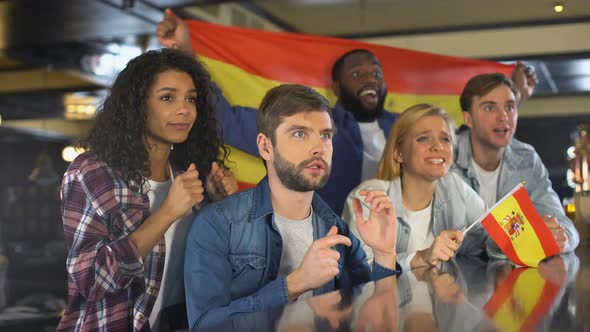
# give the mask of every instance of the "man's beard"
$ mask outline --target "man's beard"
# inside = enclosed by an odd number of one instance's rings
[[[305,192],[314,191],[322,188],[326,183],[330,174],[330,167],[324,159],[315,157],[303,161],[296,166],[292,163],[282,158],[279,153],[275,149],[275,159],[273,163],[276,173],[280,180],[288,189],[299,192]],[[324,164],[325,173],[316,184],[310,181],[304,176],[303,171],[307,165],[316,160],[318,160]]]
[[[384,104],[387,92],[385,89],[378,97],[378,101],[377,104],[374,108],[370,109],[365,108],[362,104],[358,96],[351,93],[345,88],[341,87],[339,96],[340,102],[344,107],[348,111],[352,113],[358,122],[371,122],[381,117],[384,112]]]

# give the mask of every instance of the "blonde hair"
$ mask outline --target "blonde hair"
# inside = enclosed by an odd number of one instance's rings
[[[454,125],[452,121],[445,110],[434,105],[430,104],[417,104],[406,109],[396,120],[394,125],[390,131],[384,151],[377,172],[377,178],[383,180],[393,180],[401,176],[402,171],[401,164],[394,157],[395,152],[399,149],[403,140],[408,134],[416,122],[422,118],[428,116],[437,116],[442,118],[446,122],[453,141]]]

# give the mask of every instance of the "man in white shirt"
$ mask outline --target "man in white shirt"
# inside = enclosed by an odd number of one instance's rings
[[[572,222],[565,214],[558,196],[552,188],[546,168],[533,147],[514,138],[518,116],[517,107],[520,95],[513,82],[502,73],[478,75],[469,80],[461,95],[460,101],[465,123],[469,129],[460,133],[457,137],[452,170],[458,174],[491,206],[513,189],[519,183],[525,180],[525,186],[535,207],[543,218],[563,252],[573,251],[579,243],[579,235]]]

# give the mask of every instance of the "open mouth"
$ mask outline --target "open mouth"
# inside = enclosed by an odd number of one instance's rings
[[[428,158],[427,161],[428,162],[435,165],[440,165],[445,163],[445,159],[443,158]]]
[[[305,169],[307,169],[313,172],[319,172],[326,169],[328,167],[324,160],[320,159],[316,159],[306,164]]]
[[[321,170],[325,168],[323,163],[320,161],[314,161],[306,166],[306,168],[317,170]]]
[[[359,98],[367,103],[373,104],[377,102],[378,101],[378,97],[377,90],[373,88],[367,88],[362,90],[360,90],[362,91],[358,94]]]
[[[377,96],[377,91],[374,89],[363,89],[359,94],[359,96],[363,96],[367,95],[375,97]]]
[[[508,133],[509,132],[509,128],[494,128],[493,132],[499,134],[504,135]]]

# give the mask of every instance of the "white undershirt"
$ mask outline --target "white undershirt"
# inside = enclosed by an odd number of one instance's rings
[[[386,144],[386,139],[383,132],[379,126],[377,120],[370,122],[358,122],[360,129],[363,145],[363,154],[362,175],[361,182],[370,179],[375,178],[380,160]]]
[[[313,209],[309,216],[302,220],[293,220],[274,214],[274,221],[278,228],[283,241],[283,248],[279,268],[279,276],[286,276],[295,270],[301,263],[307,250],[313,242],[313,227],[312,223]],[[313,291],[308,291],[300,296],[298,299],[303,299],[311,296]]]
[[[501,168],[502,161],[495,170],[490,172],[485,170],[478,165],[473,159],[472,162],[476,176],[479,183],[479,194],[489,208],[497,202],[497,189],[499,173]]]
[[[165,240],[166,252],[163,272],[160,290],[153,307],[149,320],[153,331],[159,330],[159,315],[161,310],[169,306],[185,302],[183,275],[184,261],[184,252],[186,239],[193,217],[193,213],[188,213],[185,217],[175,222],[169,227],[164,236]],[[147,194],[150,202],[150,212],[153,213],[159,208],[167,197],[173,182],[173,176],[167,182],[160,182],[148,180],[150,188]]]
[[[410,236],[408,243],[407,252],[413,252],[405,258],[405,262],[402,262],[402,266],[410,266],[410,262],[415,256],[415,252],[429,248],[434,241],[435,236],[433,232],[431,220],[432,210],[432,199],[430,203],[425,209],[415,211],[405,210],[402,217],[408,224],[411,229]]]
[[[432,205],[432,200],[427,207],[421,210],[415,211],[406,210],[404,218],[411,228],[411,235],[408,242],[408,247],[407,251],[418,251],[430,247],[434,240],[434,236],[431,223]]]

